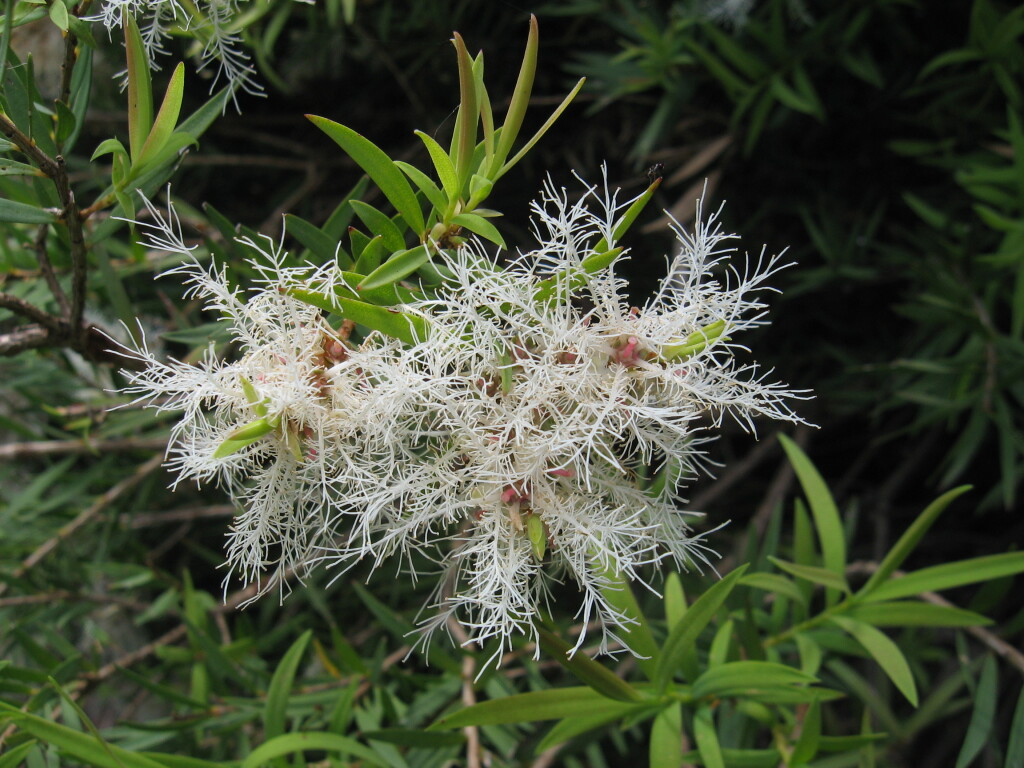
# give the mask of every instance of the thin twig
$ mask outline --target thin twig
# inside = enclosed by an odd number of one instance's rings
[[[25,134],[4,114],[0,111],[0,132],[19,148],[48,178],[55,179],[58,173],[57,163],[38,147],[32,139]]]
[[[66,293],[60,285],[48,254],[46,245],[49,228],[49,224],[41,224],[38,229],[34,244],[37,262],[39,263],[41,272],[52,294],[59,305],[64,316],[70,315],[70,305]]]
[[[76,454],[88,454],[97,455],[138,450],[148,452],[165,449],[168,438],[163,438],[131,438],[91,441],[87,439],[18,442],[0,446],[0,460],[7,460],[46,456]]]
[[[56,534],[39,546],[13,571],[12,577],[17,580],[36,565],[60,544],[69,538],[82,527],[94,519],[119,498],[133,488],[161,465],[164,456],[157,454],[137,468],[133,474],[116,484],[98,498],[94,503],[84,510],[72,521],[58,530]],[[0,596],[4,593],[11,582],[0,583]]]
[[[30,303],[10,293],[0,292],[0,307],[33,321],[45,327],[52,333],[62,333],[64,329],[60,319],[36,307]]]

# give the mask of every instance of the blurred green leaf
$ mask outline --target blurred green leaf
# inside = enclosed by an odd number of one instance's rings
[[[918,696],[912,673],[905,657],[896,644],[884,634],[868,624],[843,616],[833,616],[829,619],[856,639],[879,665],[909,702],[916,707],[918,702]]]
[[[985,657],[977,687],[974,693],[974,706],[964,742],[958,755],[955,768],[966,768],[973,762],[988,741],[994,725],[998,686],[996,661],[990,655]]]
[[[531,722],[572,717],[593,717],[608,713],[620,714],[623,710],[623,702],[610,699],[588,686],[545,690],[515,695],[480,703],[441,717],[430,726],[430,730],[525,722]],[[636,711],[646,708],[641,701],[635,705]]]
[[[265,738],[269,740],[285,732],[285,722],[289,697],[297,670],[312,636],[312,630],[307,630],[294,642],[285,654],[274,673],[267,691],[266,700],[263,716]]]
[[[270,762],[275,758],[307,751],[322,751],[357,757],[373,765],[388,766],[388,761],[371,749],[350,738],[332,733],[295,732],[273,738],[253,750],[241,763],[241,768],[257,768]]]

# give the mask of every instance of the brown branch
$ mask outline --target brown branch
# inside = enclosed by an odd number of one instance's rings
[[[124,526],[133,529],[138,529],[165,525],[173,523],[188,522],[204,519],[230,517],[237,513],[237,508],[232,505],[224,504],[198,507],[191,507],[144,514],[127,514],[121,516],[120,523]]]
[[[57,163],[38,147],[32,139],[25,134],[4,114],[0,111],[0,132],[19,148],[49,179],[55,179],[58,173]]]
[[[30,303],[12,294],[0,291],[0,307],[29,319],[45,327],[52,333],[61,333],[65,330],[60,319],[36,307]]]
[[[70,305],[66,293],[60,285],[46,249],[46,242],[49,229],[49,224],[44,224],[39,227],[34,243],[37,261],[40,265],[40,269],[52,294],[60,306],[62,314],[67,317],[70,313]]]
[[[139,450],[146,452],[165,449],[167,442],[167,438],[126,438],[124,439],[90,441],[86,439],[19,442],[0,446],[0,460],[8,460],[44,456],[78,454],[99,454]]]
[[[37,324],[30,324],[5,333],[0,333],[0,355],[11,356],[27,350],[48,346],[53,338],[51,333],[44,327]]]

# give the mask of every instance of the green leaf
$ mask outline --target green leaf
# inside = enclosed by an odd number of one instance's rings
[[[893,641],[880,631],[869,625],[851,618],[840,616],[834,616],[829,619],[857,640],[879,665],[894,684],[914,707],[918,705],[918,697],[912,673],[904,655]]]
[[[395,253],[387,261],[364,278],[357,287],[357,290],[362,291],[390,285],[410,275],[430,260],[429,248],[425,245],[420,245],[405,251]]]
[[[1024,687],[1018,699],[1010,727],[1010,737],[1006,753],[1004,768],[1024,768]]]
[[[585,78],[581,78],[541,127],[516,154],[513,158],[507,161],[491,179],[495,181],[506,173],[522,159],[544,135],[557,120],[582,88],[585,82]],[[505,136],[503,130],[499,145],[503,144]]]
[[[266,700],[263,717],[265,739],[269,739],[284,734],[288,700],[298,666],[312,637],[312,630],[307,630],[295,641],[285,654],[274,673],[267,691]]]
[[[471,165],[476,144],[479,115],[476,86],[472,61],[461,35],[455,31],[452,42],[456,50],[458,64],[460,88],[460,102],[455,126],[453,150],[454,164],[457,175],[457,189],[459,194],[472,173]]]
[[[806,597],[796,584],[782,575],[759,572],[746,574],[740,581],[741,585],[770,592],[777,595],[788,597],[801,604],[806,604]]]
[[[662,179],[658,178],[648,186],[648,188],[631,203],[625,212],[614,224],[612,237],[614,242],[619,242],[652,198],[656,190],[660,187]],[[595,253],[600,253],[608,250],[610,245],[603,236],[593,248]]]
[[[885,556],[878,568],[858,592],[857,597],[864,597],[869,595],[885,582],[900,566],[917,545],[939,516],[953,500],[970,490],[971,486],[966,485],[950,490],[928,505]]]
[[[602,252],[596,252],[585,258],[578,267],[571,267],[557,274],[553,275],[538,282],[533,295],[534,301],[540,303],[548,300],[557,294],[564,299],[587,284],[587,276],[595,274],[609,266],[622,252],[624,248],[618,247],[611,250]]]
[[[358,200],[352,200],[350,203],[355,213],[366,226],[373,237],[377,235],[381,236],[387,249],[393,252],[405,250],[405,239],[398,227],[387,215],[370,205]]]
[[[693,332],[679,344],[666,344],[661,347],[661,357],[667,361],[677,361],[684,360],[704,350],[720,339],[727,342],[730,338],[723,336],[727,326],[725,320],[719,320],[709,324],[705,327]]]
[[[825,568],[842,577],[846,567],[846,552],[845,535],[838,510],[830,492],[820,474],[797,444],[785,435],[780,434],[779,439],[800,482],[811,509],[822,550]],[[835,595],[829,597],[829,603],[835,602]]]
[[[486,219],[476,214],[470,213],[462,213],[451,218],[452,223],[462,227],[496,244],[504,249],[507,247],[502,237],[497,228]]]
[[[870,603],[854,605],[846,611],[846,615],[874,626],[911,626],[962,627],[979,626],[991,624],[992,620],[980,614],[952,606],[937,605],[915,601],[896,601],[881,603]]]
[[[816,678],[792,667],[772,662],[756,661],[734,661],[707,669],[692,683],[691,694],[695,699],[753,694],[772,688],[795,686],[801,686],[816,682]]]
[[[838,575],[832,571],[817,567],[788,562],[768,555],[768,560],[774,565],[784,571],[801,579],[822,585],[830,589],[849,593],[850,589],[844,576]]]
[[[31,740],[17,746],[9,748],[0,757],[0,768],[17,768],[23,765],[31,765],[31,763],[23,762],[28,752],[38,745],[37,740]]]
[[[639,691],[590,657],[583,653],[574,653],[570,656],[572,646],[564,640],[546,629],[540,627],[538,635],[541,646],[547,654],[556,660],[596,692],[609,699],[626,702],[634,702],[643,701],[645,697]]]
[[[672,570],[666,579],[664,590],[665,617],[669,626],[674,626],[685,615],[687,608],[686,600],[679,576],[676,572]]]
[[[652,725],[650,734],[649,761],[650,768],[679,768],[683,763],[682,738],[682,706],[680,702],[672,702],[657,714]]]
[[[610,699],[591,688],[585,687],[551,689],[494,699],[471,706],[442,717],[429,726],[430,730],[461,728],[467,726],[477,726],[539,721],[575,717],[590,717],[608,713],[622,713],[623,702]],[[645,708],[641,703],[636,709]]]
[[[141,168],[158,157],[167,145],[171,135],[174,131],[177,123],[183,98],[184,78],[184,63],[179,63],[173,72],[159,111],[139,155],[136,167]]]
[[[500,133],[498,143],[492,163],[486,174],[493,181],[503,172],[502,168],[519,133],[531,95],[535,78],[539,43],[539,29],[536,17],[531,13],[528,38],[518,77]]]
[[[335,259],[335,254],[340,251],[338,241],[332,239],[311,223],[293,214],[285,214],[285,231],[310,251],[320,264],[326,263]],[[342,256],[341,263],[343,267],[352,265],[342,250],[338,255]]]
[[[34,166],[5,158],[0,158],[0,176],[13,175],[32,175],[34,176],[41,175],[41,172]]]
[[[0,701],[0,720],[9,719],[20,729],[42,741],[55,746],[62,752],[98,768],[164,768],[161,764],[153,760],[100,740],[93,736],[24,712]]]
[[[814,701],[804,713],[800,735],[794,745],[788,764],[794,766],[800,766],[811,760],[818,752],[821,734],[821,713],[819,701]]]
[[[622,720],[627,717],[638,717],[648,708],[630,703],[618,703],[595,714],[576,716],[568,716],[553,726],[535,748],[535,754],[540,754],[551,747],[562,743],[582,733]]]
[[[382,235],[376,235],[367,242],[353,267],[353,274],[360,276],[352,285],[354,289],[363,277],[378,268],[388,250],[384,243]],[[375,292],[371,290],[360,292],[360,298],[375,304],[386,303],[390,304],[399,303],[398,300],[383,302],[371,299],[368,297]],[[398,293],[396,283],[376,290],[379,292],[389,292],[393,294]]]
[[[124,28],[127,63],[129,142],[132,164],[137,166],[144,145],[152,127],[153,111],[152,85],[148,59],[142,38],[135,20],[125,7],[122,16],[122,24]]]
[[[696,679],[698,673],[696,641],[703,629],[707,626],[741,578],[748,565],[744,564],[730,573],[707,590],[689,607],[683,617],[672,627],[668,637],[663,644],[662,653],[658,660],[656,672],[657,693],[661,694],[665,691],[675,674],[677,669],[681,669],[688,680]]]
[[[364,137],[349,128],[321,117],[306,115],[310,120],[340,146],[371,178],[413,231],[419,236],[425,231],[425,223],[416,196],[402,172],[384,152]]]
[[[6,199],[0,197],[0,222],[24,223],[33,224],[47,224],[57,221],[57,217],[49,211],[39,207]]]
[[[414,133],[422,140],[427,149],[448,201],[453,202],[459,199],[460,195],[459,181],[455,166],[445,151],[434,139],[424,132],[418,130]]]
[[[67,32],[69,28],[69,15],[67,9],[62,0],[53,0],[49,9],[49,15],[54,24],[63,31]]]
[[[1002,554],[981,557],[939,565],[911,572],[900,578],[891,579],[878,587],[865,598],[865,602],[875,602],[916,595],[928,591],[937,591],[979,582],[987,581],[1024,572],[1024,552],[1011,552]]]
[[[998,686],[996,661],[988,654],[983,663],[980,679],[974,695],[974,706],[964,742],[958,755],[955,768],[967,768],[979,754],[989,739],[996,715],[996,705]]]
[[[424,318],[397,310],[331,294],[321,293],[299,288],[287,289],[287,294],[299,300],[354,321],[358,324],[413,345],[429,336],[428,323]]]
[[[445,747],[461,745],[465,740],[464,734],[460,732],[443,732],[396,728],[373,730],[364,732],[363,736],[368,739],[403,746],[414,749],[440,749]]]
[[[374,765],[388,766],[387,761],[374,751],[351,738],[331,733],[297,732],[279,736],[268,741],[252,751],[241,764],[241,768],[256,768],[269,762],[275,758],[300,752],[314,750],[355,756]]]
[[[698,708],[693,719],[694,736],[697,748],[705,768],[722,768],[726,766],[717,735],[712,708],[705,705]]]
[[[656,664],[660,649],[654,639],[648,620],[641,609],[629,582],[621,573],[608,568],[604,571],[605,582],[601,588],[602,597],[613,610],[627,618],[627,622],[619,626],[618,633],[628,647],[638,656],[637,662],[648,679],[653,681],[656,668]]]
[[[277,426],[263,416],[255,420],[233,430],[218,446],[212,455],[213,459],[225,458],[237,452],[254,443],[275,430]]]
[[[408,163],[401,161],[395,161],[396,165],[413,181],[439,216],[443,215],[448,208],[449,202],[440,188],[422,171]]]

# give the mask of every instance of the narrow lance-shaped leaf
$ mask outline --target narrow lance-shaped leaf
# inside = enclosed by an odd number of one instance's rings
[[[467,726],[527,722],[585,716],[596,716],[606,712],[621,712],[623,703],[606,697],[588,686],[550,689],[489,700],[460,710],[440,718],[430,726],[429,730],[461,728]]]
[[[494,243],[505,250],[506,245],[498,229],[486,219],[478,215],[470,213],[463,213],[451,218],[452,223],[462,227],[479,236]]]
[[[898,579],[891,579],[878,587],[865,598],[866,602],[874,602],[917,595],[923,592],[936,591],[1018,574],[1024,571],[1024,552],[1012,552],[969,559],[927,568],[912,572]]]
[[[709,623],[741,578],[747,567],[742,565],[705,591],[687,610],[682,619],[673,626],[668,637],[663,645],[662,652],[657,664],[656,679],[658,693],[663,693],[672,679],[677,669],[681,667],[685,676],[692,681],[697,675],[698,670],[696,648],[696,640],[701,632]]]
[[[618,701],[629,702],[643,701],[644,697],[640,692],[596,661],[585,654],[575,653],[570,656],[571,647],[564,639],[541,627],[538,631],[539,642],[546,653],[555,659],[578,678],[604,697]]]
[[[506,116],[501,129],[498,143],[491,166],[486,175],[493,180],[503,173],[503,166],[519,133],[532,92],[536,69],[539,44],[539,29],[536,16],[531,14],[528,38],[521,67]]]
[[[637,662],[647,678],[653,681],[655,679],[657,660],[660,650],[651,631],[650,625],[639,604],[627,578],[621,573],[608,568],[604,574],[604,583],[601,588],[602,596],[611,608],[628,619],[618,631],[626,645],[637,655]]]
[[[427,338],[429,334],[429,326],[424,318],[394,309],[334,295],[297,288],[292,288],[287,290],[287,294],[299,300],[354,321],[359,324],[412,345]]]
[[[379,148],[367,139],[350,128],[318,116],[307,115],[308,119],[335,141],[370,177],[403,218],[408,226],[419,236],[425,231],[425,223],[416,196],[402,172],[390,158]]]
[[[769,556],[768,560],[778,568],[796,577],[825,586],[827,588],[849,593],[850,589],[844,576],[837,574],[830,570],[817,567],[793,563]]]
[[[788,437],[780,434],[779,439],[800,482],[809,503],[821,546],[825,567],[841,577],[845,573],[846,563],[846,549],[845,536],[838,509],[826,484],[820,474],[803,451]],[[829,596],[830,602],[835,602],[835,594]]]
[[[129,141],[130,153],[133,165],[138,162],[145,142],[150,132],[153,118],[153,106],[151,77],[145,47],[136,22],[125,6],[122,17],[122,22],[125,34],[126,56],[127,60]]]
[[[917,707],[918,699],[915,682],[908,663],[899,647],[886,635],[868,624],[844,616],[833,616],[830,620],[856,639],[879,665],[890,679],[913,706]]]
[[[421,245],[394,255],[360,282],[356,289],[361,291],[376,288],[394,283],[410,275],[429,261],[429,251],[427,245]]]
[[[158,156],[166,145],[177,124],[183,97],[184,81],[184,63],[179,63],[173,72],[160,108],[140,153],[136,167],[141,168]]]
[[[272,677],[267,693],[263,717],[265,739],[270,739],[284,733],[288,699],[299,664],[312,637],[312,630],[306,630],[292,645],[285,654]]]
[[[355,756],[373,765],[387,766],[388,762],[374,751],[351,738],[337,734],[321,732],[313,733],[296,732],[275,737],[250,752],[241,764],[242,768],[259,768],[265,763],[275,758],[310,750],[322,751]]]
[[[964,742],[958,755],[955,768],[968,768],[988,742],[996,716],[996,705],[998,689],[996,661],[990,655],[985,658],[974,697],[974,706]]]
[[[970,490],[972,486],[963,486],[950,490],[928,505],[885,556],[878,568],[858,592],[858,597],[868,596],[880,585],[885,582],[913,550],[938,517],[954,499]]]
[[[441,146],[430,135],[418,130],[414,132],[425,145],[434,167],[450,205],[454,205],[459,196],[459,182],[456,168],[451,159]]]
[[[698,750],[702,759],[702,763],[705,768],[727,768],[724,759],[715,726],[713,712],[710,706],[705,705],[700,707],[695,714],[693,720],[694,738]]]
[[[455,31],[452,41],[457,53],[460,87],[460,105],[456,125],[455,148],[455,168],[458,179],[458,193],[460,194],[472,171],[471,163],[476,145],[477,128],[479,115],[478,111],[476,86],[474,81],[472,61],[461,35]]]
[[[639,196],[632,202],[623,214],[614,224],[612,230],[613,241],[617,243],[626,233],[652,198],[654,193],[660,187],[662,179],[658,178]],[[606,238],[602,238],[594,247],[594,251],[598,253],[607,250],[610,246]]]
[[[513,157],[501,167],[497,173],[492,176],[492,180],[497,180],[518,163],[533,147],[543,136],[557,120],[582,88],[587,78],[581,78],[541,127]],[[502,131],[502,139],[504,139],[504,131]]]

